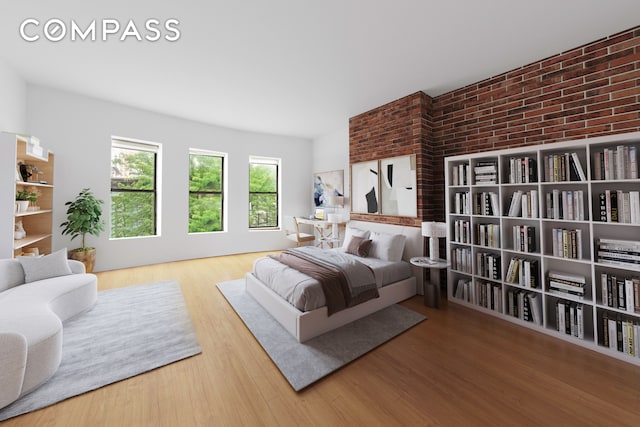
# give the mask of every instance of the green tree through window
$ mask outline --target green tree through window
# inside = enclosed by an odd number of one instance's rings
[[[133,143],[117,140],[112,140],[111,203],[111,217],[110,238],[117,238],[151,236],[156,235],[157,184],[156,175],[156,167],[158,146],[149,144]]]
[[[189,205],[189,232],[193,233],[223,231],[223,192],[224,154],[205,154],[192,151],[190,155]]]
[[[249,180],[249,228],[269,228],[278,226],[278,197],[279,193],[278,182],[279,182],[278,171],[279,161],[275,159],[259,159],[254,158],[250,159]]]

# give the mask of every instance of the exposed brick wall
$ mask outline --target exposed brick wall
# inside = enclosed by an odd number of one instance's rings
[[[640,130],[640,26],[614,35],[433,98],[419,92],[350,119],[350,163],[414,153],[418,155],[418,220],[412,221],[417,225],[423,220],[444,221],[444,156],[545,143]],[[406,224],[407,218],[352,214],[352,218]]]
[[[417,177],[418,218],[411,218],[386,215],[355,213],[350,214],[352,219],[407,225],[419,225],[425,208],[429,203],[425,194],[433,178],[431,165],[433,160],[433,150],[431,138],[431,121],[429,113],[431,109],[431,98],[422,92],[418,92],[354,117],[349,120],[350,158],[350,164],[361,162],[415,154],[416,155]]]

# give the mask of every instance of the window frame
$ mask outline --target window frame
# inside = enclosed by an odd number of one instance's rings
[[[188,217],[187,230],[189,230],[190,224],[191,211],[190,196],[193,194],[220,194],[221,198],[221,230],[205,231],[200,231],[194,232],[188,231],[188,234],[193,234],[216,233],[225,232],[227,229],[227,200],[226,196],[227,190],[227,171],[228,153],[226,153],[210,150],[191,148],[189,150],[189,175],[187,184],[188,186],[188,195],[189,199],[188,204]],[[191,179],[190,164],[191,166],[191,155],[201,156],[218,157],[222,158],[221,183],[221,191],[191,191],[190,187]]]
[[[109,240],[134,239],[156,237],[161,236],[161,217],[160,213],[161,199],[161,184],[160,180],[161,174],[161,163],[162,145],[158,143],[127,138],[112,136],[110,149],[118,148],[143,152],[154,153],[153,189],[145,190],[140,189],[136,190],[128,189],[114,189],[111,182],[114,177],[110,177],[110,205]],[[154,205],[153,208],[153,234],[136,236],[116,237],[112,237],[112,219],[112,193],[142,193],[153,194]],[[111,168],[113,168],[113,157],[110,158]]]
[[[281,159],[277,158],[257,156],[249,156],[248,181],[249,186],[248,191],[248,228],[253,231],[258,230],[280,230],[281,218],[280,220],[281,212]],[[276,225],[261,226],[257,227],[251,225],[251,194],[276,194]],[[259,192],[251,191],[250,187],[251,179],[251,165],[255,164],[272,165],[276,167],[276,192]]]

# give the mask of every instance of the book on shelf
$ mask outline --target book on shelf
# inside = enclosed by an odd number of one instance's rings
[[[552,255],[558,257],[572,259],[582,259],[583,256],[582,251],[582,230],[580,229],[570,230],[562,228],[552,228]]]
[[[537,162],[535,158],[529,157],[524,157],[520,158],[516,157],[511,157],[509,163],[509,183],[513,184],[520,183],[532,183],[537,182]]]
[[[556,327],[557,331],[568,335],[571,335],[579,339],[584,339],[584,308],[582,304],[574,302],[562,300],[558,300],[555,306],[556,310]]]
[[[640,313],[640,277],[634,276],[625,276],[612,273],[602,272],[600,275],[600,282],[602,298],[602,304],[608,307],[616,308],[631,313]]]
[[[623,266],[636,269],[640,269],[640,242],[614,239],[600,238],[597,242],[598,247],[597,254],[597,260],[599,263]]]
[[[497,184],[497,160],[484,160],[476,163],[474,167],[474,173],[475,183],[479,185],[486,184]]]
[[[544,157],[545,171],[545,182],[551,182],[576,181],[586,181],[586,175],[577,152],[567,153],[560,153],[547,155]]]
[[[600,217],[600,221],[605,222],[611,222],[635,224],[640,223],[640,191],[631,191],[627,192],[620,190],[606,190],[598,194]]]
[[[468,185],[469,171],[469,166],[468,162],[463,164],[459,164],[454,166],[452,172],[452,185],[456,186],[461,185]]]
[[[528,225],[513,225],[512,228],[512,237],[513,249],[517,251],[528,253],[535,252],[536,250],[536,244],[535,233],[536,227]]]
[[[594,152],[594,157],[593,161],[594,167],[593,179],[598,180],[611,180],[634,179],[638,179],[638,170],[637,147],[633,145],[626,146],[624,145],[619,145],[614,148],[605,148],[601,151]]]
[[[578,220],[581,221],[585,220],[584,197],[584,192],[581,190],[564,190],[554,189],[545,195],[546,205],[546,217],[550,219]]]

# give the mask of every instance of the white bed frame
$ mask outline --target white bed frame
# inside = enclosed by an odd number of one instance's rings
[[[302,312],[265,285],[251,273],[246,273],[246,291],[259,303],[288,331],[300,342],[305,341],[399,302],[414,296],[417,291],[417,282],[422,283],[422,270],[412,266],[413,276],[404,280],[379,288],[379,298],[375,298],[328,316],[326,306],[307,312]],[[413,227],[358,221],[350,221],[347,226],[374,231],[395,234],[402,234],[406,236],[403,260],[407,261],[413,256],[423,256],[423,239],[420,227]]]

